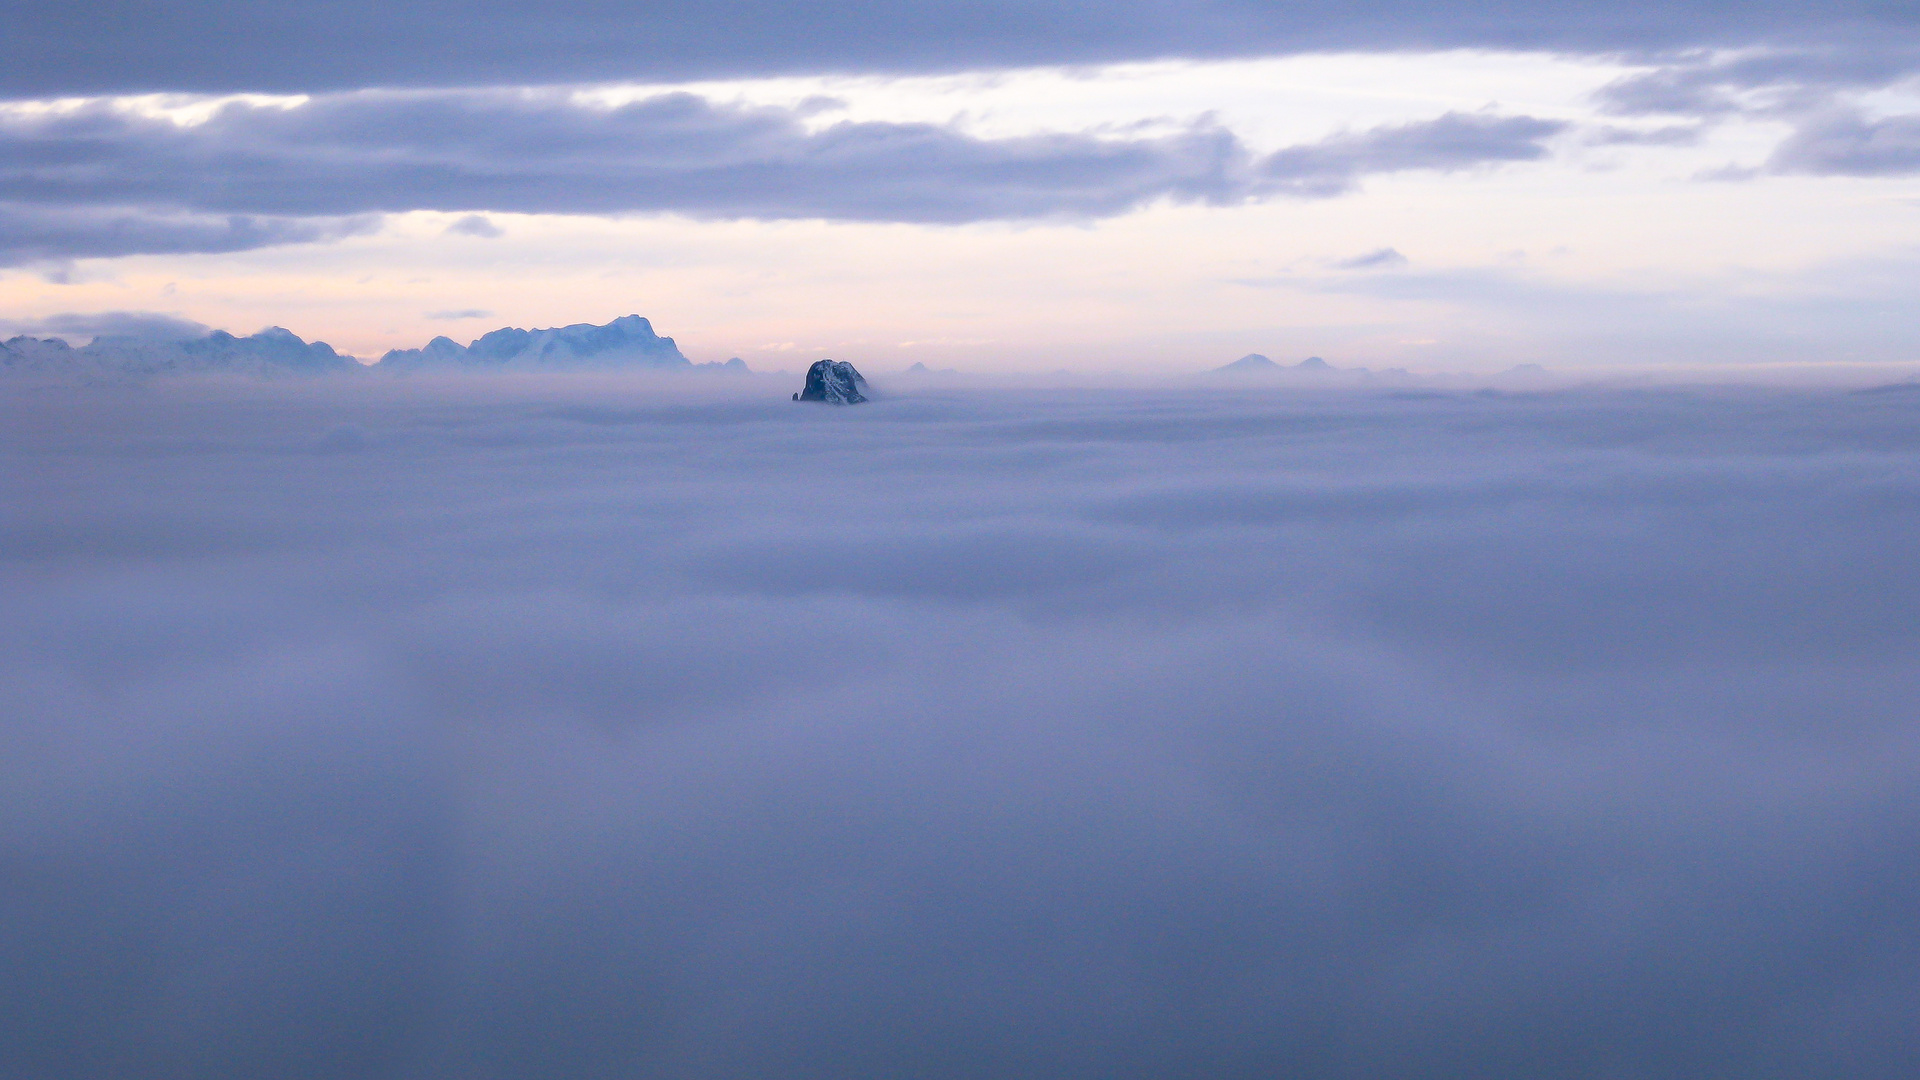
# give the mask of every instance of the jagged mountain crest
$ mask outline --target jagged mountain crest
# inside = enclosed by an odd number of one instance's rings
[[[346,372],[362,370],[363,366],[350,357],[340,355],[327,342],[307,342],[283,327],[270,327],[253,335],[239,336],[217,330],[200,337],[172,340],[125,335],[103,335],[76,349],[60,338],[41,339],[19,335],[0,345],[0,370],[24,374],[54,375],[72,373],[107,376],[139,376],[172,373],[234,373],[257,374]]]
[[[812,364],[807,372],[803,390],[793,396],[795,401],[820,402],[836,405],[846,405],[864,403],[870,399],[862,392],[867,386],[866,380],[850,362],[823,359]]]
[[[672,338],[659,336],[647,318],[629,314],[602,325],[584,323],[545,329],[502,328],[486,333],[463,347],[446,336],[435,337],[423,348],[388,351],[376,365],[390,370],[430,367],[541,369],[624,367],[685,368],[694,366],[680,351]]]

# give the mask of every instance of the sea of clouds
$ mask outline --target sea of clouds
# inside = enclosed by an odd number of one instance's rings
[[[791,404],[784,383],[582,378],[7,387],[0,413],[0,997],[0,1056],[15,1077],[255,1078],[950,1077],[1911,1077],[1920,1065],[1920,563],[1920,390],[1614,388],[1513,393],[1278,389],[913,389],[849,410]]]

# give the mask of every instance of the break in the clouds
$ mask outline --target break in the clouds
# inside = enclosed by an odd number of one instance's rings
[[[1361,0],[1347,3],[1117,0],[903,0],[843,7],[742,0],[726,4],[665,0],[638,9],[622,0],[469,0],[399,5],[357,0],[328,5],[207,0],[117,10],[111,20],[64,0],[22,0],[8,8],[10,58],[0,75],[0,92],[25,98],[154,91],[306,91],[374,86],[461,86],[617,80],[661,81],[790,73],[942,71],[1151,59],[1267,56],[1308,52],[1410,51],[1465,48],[1607,54],[1811,45],[1888,52],[1915,48],[1920,23],[1907,5],[1862,0],[1740,3],[1646,0],[1600,5],[1581,0],[1469,0]]]
[[[337,95],[290,106],[229,102],[201,123],[184,124],[107,104],[0,115],[0,205],[46,207],[56,222],[100,222],[103,239],[73,224],[73,255],[133,251],[150,234],[151,251],[191,242],[192,232],[102,209],[138,206],[152,214],[231,215],[222,226],[203,225],[207,251],[317,237],[338,224],[287,225],[301,216],[356,223],[371,213],[419,210],[594,214],[665,211],[701,217],[953,223],[1000,219],[1109,216],[1157,199],[1223,204],[1275,195],[1324,197],[1351,191],[1366,175],[1421,170],[1446,171],[1541,158],[1563,121],[1462,112],[1349,133],[1263,155],[1253,154],[1232,132],[1204,123],[1154,137],[1074,133],[984,139],[949,125],[847,121],[809,129],[806,110],[718,103],[687,93],[666,94],[608,108],[559,92],[417,92]],[[0,221],[0,249],[41,256],[58,249],[57,235],[30,213]],[[499,228],[477,213],[453,224],[453,231],[481,237],[499,236]]]
[[[1920,741],[1916,741],[1920,392],[1591,390],[1524,394],[900,390],[876,374],[877,402],[842,411],[791,404],[783,382],[195,384],[0,398],[0,734],[0,1060],[34,1078],[430,1080],[446,1077],[1568,1077],[1907,1078],[1920,1066],[1911,1017],[1920,1009]]]

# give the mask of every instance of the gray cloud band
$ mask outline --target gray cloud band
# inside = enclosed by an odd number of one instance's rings
[[[580,105],[557,91],[339,94],[290,109],[232,103],[203,124],[184,126],[98,104],[69,111],[0,118],[0,256],[21,259],[181,250],[222,250],[326,238],[366,227],[363,215],[414,210],[579,213],[671,212],[718,218],[799,218],[956,224],[983,220],[1106,217],[1160,198],[1221,204],[1272,195],[1324,197],[1350,190],[1368,173],[1454,169],[1541,158],[1562,122],[1469,113],[1345,134],[1259,158],[1230,131],[1199,125],[1158,137],[1122,139],[1077,133],[986,140],[940,124],[845,123],[810,131],[798,110],[720,104],[679,92],[613,108]]]
[[[324,242],[373,231],[379,223],[375,216],[301,218],[234,214],[179,213],[163,209],[116,207],[49,207],[0,202],[0,266],[136,254],[224,253],[286,244]]]
[[[656,0],[639,9],[625,0],[459,0],[406,4],[352,0],[326,5],[209,0],[127,7],[110,19],[65,0],[21,0],[7,9],[8,63],[0,68],[0,95],[33,97],[140,91],[313,91],[388,86],[465,86],[635,79],[664,81],[802,72],[912,72],[1183,57],[1239,57],[1308,52],[1481,48],[1617,54],[1818,42],[1840,45],[1915,43],[1920,21],[1911,5],[1859,0],[1727,4],[1710,0],[1637,0],[1601,6],[1582,0],[1436,2],[1432,0],[1270,0],[1260,3],[1214,0],[1093,2],[1089,0],[913,0],[857,5],[798,5],[767,0]]]

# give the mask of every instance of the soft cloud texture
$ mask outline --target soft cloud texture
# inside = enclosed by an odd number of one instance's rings
[[[1920,115],[1868,119],[1856,113],[1841,112],[1822,116],[1800,128],[1776,149],[1768,164],[1772,171],[1826,175],[1901,176],[1920,173]]]
[[[1407,265],[1409,261],[1403,254],[1393,248],[1382,248],[1364,254],[1345,259],[1335,261],[1333,265],[1336,269],[1353,270],[1375,270]]]
[[[129,337],[156,340],[188,340],[207,336],[212,328],[196,322],[160,313],[144,312],[111,311],[95,313],[59,313],[33,320],[0,320],[0,335],[46,335],[64,338]]]
[[[1349,133],[1256,158],[1231,132],[1199,124],[1170,135],[1130,137],[1087,133],[980,139],[950,125],[843,121],[817,130],[806,127],[807,110],[719,103],[688,93],[665,94],[606,109],[555,91],[340,94],[293,107],[230,102],[202,123],[188,125],[99,103],[70,110],[14,113],[0,120],[0,200],[34,201],[70,216],[100,206],[143,205],[171,213],[317,216],[358,221],[353,215],[414,210],[574,213],[674,212],[701,217],[806,218],[951,224],[994,219],[1110,216],[1158,199],[1227,203],[1276,194],[1323,197],[1351,191],[1366,174],[1455,169],[1540,158],[1563,122],[1463,112]],[[209,250],[227,250],[242,222],[257,230],[259,244],[285,242],[250,218],[235,217],[225,232],[208,233]],[[485,237],[501,233],[484,215],[455,221],[451,231]]]
[[[1860,94],[1886,90],[1910,81],[1920,69],[1920,52],[1909,44],[1864,44],[1859,47],[1761,50],[1722,55],[1696,53],[1603,87],[1596,99],[1606,110],[1625,115],[1681,114],[1711,123],[1741,116],[1791,122],[1795,131],[1775,149],[1764,171],[1820,175],[1885,176],[1908,175],[1920,170],[1920,114],[1866,116],[1857,104]],[[1723,176],[1749,178],[1763,170],[1734,167]],[[1680,126],[1668,130],[1679,140],[1698,130]]]
[[[1914,738],[1920,393],[1631,390],[1530,395],[1141,392],[923,393],[840,411],[790,405],[785,382],[674,390],[659,382],[154,387],[129,393],[16,390],[0,403],[0,569],[10,613],[0,631],[0,861],[1,1055],[24,1075],[154,1077],[926,1076],[1909,1077],[1918,1063],[1920,746]]]
[[[300,217],[193,213],[175,209],[123,205],[59,206],[0,198],[0,266],[142,254],[218,253],[289,244],[331,241],[372,231],[379,225],[378,218],[364,215],[343,218],[322,216]],[[11,167],[0,164],[0,172],[15,172],[21,163],[16,159]]]
[[[1336,135],[1316,144],[1280,150],[1262,161],[1261,172],[1284,191],[1302,195],[1330,195],[1352,190],[1361,175],[1425,169],[1455,169],[1496,162],[1537,160],[1547,154],[1542,142],[1568,128],[1567,123],[1535,118],[1450,113],[1431,121],[1386,126],[1363,132]]]
[[[1005,0],[901,0],[839,8],[739,0],[723,4],[665,0],[637,10],[616,0],[455,0],[397,5],[352,0],[323,7],[213,0],[136,7],[101,21],[85,7],[53,0],[20,0],[9,9],[9,33],[18,47],[0,76],[0,93],[33,97],[156,90],[293,92],[374,86],[466,86],[626,79],[671,80],[832,71],[929,71],[1184,57],[1243,57],[1309,52],[1483,48],[1598,53],[1675,51],[1762,45],[1914,46],[1917,20],[1907,6],[1867,0],[1725,4],[1708,0],[1595,4],[1579,0],[1437,2],[1433,0],[1243,3],[1234,0],[1009,2]]]
[[[505,232],[484,215],[472,214],[461,218],[447,228],[450,234],[471,236],[486,239],[498,239]]]

